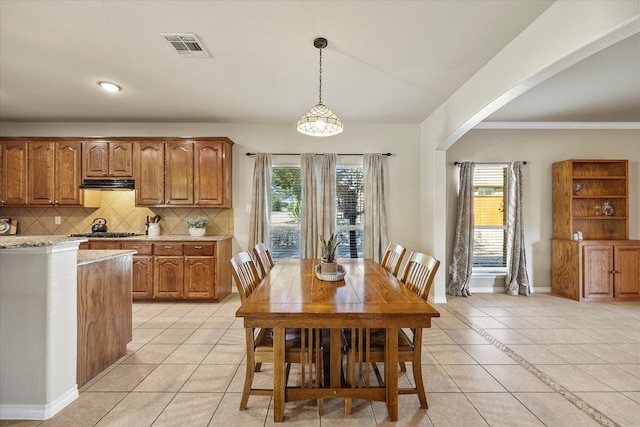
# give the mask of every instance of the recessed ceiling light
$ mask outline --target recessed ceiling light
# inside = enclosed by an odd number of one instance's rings
[[[121,87],[113,83],[108,82],[104,81],[101,81],[97,83],[105,90],[109,92],[117,92],[121,90]]]

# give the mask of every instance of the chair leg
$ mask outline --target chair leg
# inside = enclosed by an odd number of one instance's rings
[[[399,362],[400,369],[402,372],[406,372],[406,366],[405,362]]]
[[[240,406],[240,410],[246,409],[249,397],[254,376],[255,363],[253,354],[247,353],[246,370],[244,386],[242,394]]]
[[[347,354],[347,375],[348,383],[351,387],[355,387],[355,360],[354,351],[352,348]],[[352,398],[345,398],[345,415],[351,415],[352,407]]]
[[[428,409],[428,405],[425,392],[422,374],[420,357],[415,357],[412,363],[412,367],[416,389],[420,403],[422,409]]]

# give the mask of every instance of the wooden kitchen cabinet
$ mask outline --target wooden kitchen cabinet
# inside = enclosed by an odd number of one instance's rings
[[[164,241],[128,240],[111,239],[107,240],[92,240],[80,244],[80,249],[125,249],[138,251],[133,257],[132,276],[133,274],[132,293],[133,299],[142,301],[189,300],[221,301],[232,291],[232,281],[229,260],[232,255],[231,238],[214,241],[180,241],[168,240]]]
[[[135,191],[136,206],[155,206],[164,204],[164,142],[156,140],[147,140],[142,142],[136,142],[134,145],[134,164],[136,188]]]
[[[165,204],[170,205],[181,205],[190,206],[194,205],[193,190],[193,141],[188,141],[180,142],[175,141],[165,143]]]
[[[194,149],[194,204],[203,207],[231,207],[232,193],[231,184],[232,142],[226,138],[221,138],[216,140],[196,141]]]
[[[628,160],[601,160],[567,160],[553,164],[553,231],[552,252],[552,293],[577,300],[640,299],[640,241],[629,240]],[[583,240],[575,240],[574,234],[582,232]],[[609,212],[604,211],[605,204],[611,207]]]
[[[98,140],[96,141],[87,141],[83,142],[83,178],[103,178],[124,179],[133,177],[133,143],[129,141],[125,141]]]
[[[154,269],[153,244],[144,242],[136,242],[122,241],[121,249],[128,249],[138,251],[133,257],[132,273],[133,277],[132,284],[132,295],[134,300],[143,299],[149,299],[153,297]]]
[[[35,205],[82,206],[84,192],[79,189],[81,179],[81,143],[77,141],[59,141],[55,142],[43,141],[29,141],[28,146],[28,169],[29,173],[28,186],[28,205]]]
[[[232,204],[232,140],[222,138],[197,138],[193,139],[177,138],[167,138],[160,140],[139,140],[134,145],[134,165],[136,185],[136,206],[192,206],[230,208]]]
[[[22,141],[7,139],[0,143],[1,168],[0,175],[0,206],[23,206],[28,204],[27,196],[28,174],[27,163],[28,153],[27,144]]]
[[[156,243],[154,245],[155,260],[154,263],[154,279],[153,298],[161,298],[178,299],[183,297],[184,269],[183,244],[179,244],[172,242]]]

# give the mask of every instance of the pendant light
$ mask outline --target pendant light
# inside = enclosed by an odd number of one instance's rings
[[[324,38],[316,38],[314,41],[314,46],[319,49],[319,62],[320,66],[319,71],[319,102],[297,122],[297,129],[300,133],[311,136],[321,137],[337,135],[343,131],[343,124],[341,120],[322,103],[322,49],[328,46],[328,41]]]

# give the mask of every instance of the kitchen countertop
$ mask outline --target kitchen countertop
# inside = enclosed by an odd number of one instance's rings
[[[86,242],[88,239],[84,237],[75,237],[52,235],[27,235],[23,236],[15,235],[11,235],[7,236],[0,236],[0,249],[22,248],[27,247],[40,247],[51,246],[73,242]]]
[[[122,241],[141,241],[145,242],[168,241],[182,241],[205,242],[207,241],[212,242],[225,240],[233,238],[233,235],[207,235],[200,237],[193,237],[187,234],[188,235],[163,235],[150,237],[146,235],[142,235],[118,238],[88,237],[89,241],[111,241],[115,240]]]
[[[125,255],[134,254],[138,252],[134,250],[78,250],[78,266],[109,259]]]

